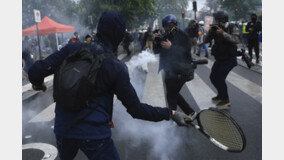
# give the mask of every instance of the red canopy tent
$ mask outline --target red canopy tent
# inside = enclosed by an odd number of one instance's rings
[[[39,24],[38,22],[39,35],[53,34],[58,33],[71,32],[75,31],[74,27],[72,26],[64,25],[56,22],[52,20],[46,16],[45,16]],[[32,26],[23,30],[22,32],[22,36],[36,36],[37,34],[36,24]]]

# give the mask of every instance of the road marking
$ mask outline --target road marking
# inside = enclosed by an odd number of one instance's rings
[[[25,139],[28,139],[32,137],[31,135],[27,135],[26,137],[25,135]]]
[[[211,100],[212,97],[216,96],[216,92],[215,94],[212,89],[196,74],[193,76],[195,76],[193,80],[189,82],[186,83],[186,85],[188,88],[193,97],[197,104],[200,109],[201,110],[217,106]]]
[[[46,122],[53,120],[55,117],[55,103],[52,104],[46,108],[41,112],[38,114],[27,123]]]
[[[22,87],[22,93],[23,93],[29,90],[32,90],[32,87],[31,83],[29,83],[23,86]],[[44,80],[45,84],[46,83],[53,80],[53,75],[49,75],[51,76],[46,77]]]
[[[165,95],[164,90],[162,77],[161,72],[158,75],[158,71],[159,61],[155,62],[148,63],[148,73],[146,79],[142,100],[142,102],[150,104],[153,106],[167,107],[166,106]]]
[[[262,103],[262,87],[258,85],[253,82],[248,80],[245,78],[234,72],[230,72],[227,78],[227,82],[228,81],[239,89],[247,94],[251,97],[258,101],[258,102]],[[213,61],[209,59],[208,60],[208,64],[206,64],[206,68],[207,66],[210,70],[211,69],[213,65]]]
[[[57,148],[50,144],[42,143],[28,143],[30,144],[26,144],[22,145],[22,150],[29,149],[38,149],[44,152],[44,156],[43,156],[42,160],[54,160],[57,156],[58,152]]]

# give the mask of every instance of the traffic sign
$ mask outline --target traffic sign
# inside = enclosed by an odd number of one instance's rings
[[[34,10],[35,23],[36,22],[38,23],[41,22],[41,18],[40,11],[35,9]]]

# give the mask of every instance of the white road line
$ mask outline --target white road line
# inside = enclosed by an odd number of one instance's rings
[[[38,114],[27,123],[45,122],[48,122],[54,119],[55,117],[55,103],[53,103]]]
[[[258,102],[262,103],[262,87],[258,85],[253,82],[250,81],[245,78],[234,72],[230,72],[227,78],[227,82],[228,81],[239,89],[247,94],[251,97],[258,101]],[[213,61],[209,59],[208,60],[208,64],[205,65],[210,69],[211,69],[213,65]]]
[[[143,95],[142,102],[150,104],[154,106],[166,107],[166,104],[164,90],[162,77],[161,72],[158,75],[158,70],[159,62],[155,62],[153,63],[149,63],[148,66],[148,72],[145,83]]]
[[[44,156],[43,156],[42,160],[54,160],[57,156],[58,153],[57,148],[50,144],[42,143],[28,143],[30,144],[26,144],[22,145],[22,150],[29,149],[38,149],[44,152]]]
[[[189,82],[186,83],[187,86],[189,90],[197,104],[200,109],[201,110],[216,106],[216,104],[212,103],[211,98],[215,96],[216,96],[216,92],[215,94],[212,89],[196,74],[193,76],[195,76],[193,80]]]
[[[22,87],[22,93],[23,93],[29,90],[32,90],[32,87],[31,83],[29,83],[23,86]],[[53,75],[49,75],[51,76],[46,77],[44,80],[45,84],[46,83],[53,80]]]

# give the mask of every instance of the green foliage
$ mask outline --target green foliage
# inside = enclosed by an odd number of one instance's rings
[[[161,25],[161,21],[164,16],[168,14],[172,14],[176,16],[177,17],[179,22],[182,22],[181,12],[183,11],[187,12],[186,11],[188,4],[188,0],[155,0],[157,1],[156,5],[157,9],[157,13],[156,13],[158,20],[159,18],[159,22]]]
[[[249,18],[251,13],[256,13],[257,11],[257,9],[255,9],[255,6],[260,5],[262,4],[261,0],[217,0],[218,4],[220,4],[222,9],[228,10],[226,11],[230,13],[230,14],[233,19],[237,20],[241,19],[245,19]],[[238,10],[236,13],[235,9],[239,9]],[[262,12],[258,12],[259,15]]]
[[[155,0],[104,0],[106,1],[100,0],[81,0],[79,4],[81,10],[80,15],[82,15],[82,17],[87,17],[87,15],[91,15],[93,16],[95,21],[98,21],[98,19],[103,12],[107,11],[112,10],[120,12],[127,22],[127,27],[129,28],[133,28],[141,24],[147,19],[154,16],[156,11],[155,7]],[[85,19],[85,25],[88,25],[88,21],[89,20]]]
[[[41,13],[41,17],[47,16],[56,21],[64,24],[71,25],[75,26],[79,24],[88,28],[94,28],[98,21],[101,14],[106,11],[112,10],[120,12],[126,20],[128,29],[138,28],[140,26],[148,23],[152,23],[155,18],[159,18],[160,21],[166,14],[174,14],[178,18],[180,23],[182,21],[181,16],[181,11],[186,11],[188,0],[80,0],[79,3],[75,3],[74,0],[24,0],[22,3],[22,27],[23,29],[31,26],[35,24],[34,20],[33,9],[38,9]],[[93,16],[94,25],[89,24],[89,20],[88,16]]]

